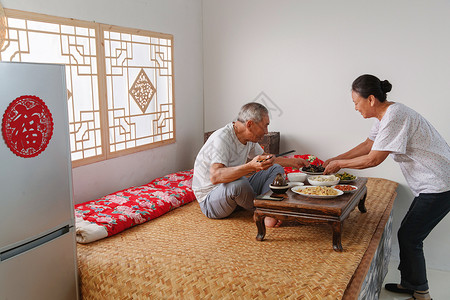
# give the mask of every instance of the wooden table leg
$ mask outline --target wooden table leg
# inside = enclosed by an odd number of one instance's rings
[[[343,248],[341,242],[342,224],[342,222],[332,222],[331,224],[333,231],[333,248],[335,251],[342,252],[343,250]]]
[[[365,206],[365,202],[367,194],[366,192],[363,197],[361,199],[358,204],[358,210],[359,208],[360,212],[365,213],[367,212],[367,210]]]
[[[258,232],[256,238],[256,240],[261,241],[264,239],[266,232],[266,230],[264,222],[265,216],[256,212],[254,214],[255,221],[257,228]]]

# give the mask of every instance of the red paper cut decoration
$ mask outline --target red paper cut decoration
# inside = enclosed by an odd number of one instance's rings
[[[36,96],[25,95],[18,98],[11,102],[3,115],[2,126],[2,132],[4,140],[13,153],[21,157],[35,157],[45,150],[52,136],[53,130],[53,121],[52,116],[44,101]]]

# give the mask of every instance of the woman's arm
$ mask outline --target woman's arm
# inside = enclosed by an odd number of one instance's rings
[[[337,173],[340,169],[344,168],[359,169],[363,169],[373,167],[378,165],[382,163],[387,157],[390,153],[390,151],[379,151],[372,150],[368,154],[353,158],[349,159],[342,159],[334,160],[330,161],[325,169],[324,174]]]
[[[364,155],[368,155],[371,150],[373,143],[373,141],[368,138],[365,141],[350,150],[335,157],[329,159],[324,162],[323,167],[327,167],[330,162],[336,160],[350,159],[363,156]]]

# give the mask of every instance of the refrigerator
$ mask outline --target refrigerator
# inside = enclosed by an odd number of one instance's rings
[[[0,107],[2,134],[0,143],[0,300],[40,299],[51,300],[79,299],[78,295],[74,217],[72,194],[72,177],[70,153],[66,78],[64,65],[52,64],[0,62]]]

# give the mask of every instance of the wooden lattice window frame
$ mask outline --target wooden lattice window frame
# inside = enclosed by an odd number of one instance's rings
[[[72,166],[75,167],[161,146],[175,142],[175,117],[173,57],[173,35],[155,32],[45,15],[8,9],[4,9],[6,17],[6,33],[0,37],[0,60],[9,61],[60,63],[66,64],[66,78],[68,89],[69,113],[69,127],[72,155]],[[41,33],[52,37],[60,35],[60,57],[54,61],[44,60],[34,61],[26,58],[30,53],[29,36],[33,34],[42,34],[37,30],[32,31],[30,22],[49,24],[50,32]],[[76,107],[76,97],[81,89],[74,86],[75,79],[78,75],[91,83],[85,85],[78,83],[84,91],[86,87],[91,89],[90,94],[85,92],[83,99],[91,97],[91,110],[77,110],[70,105]],[[14,42],[21,46],[21,34],[26,35],[26,50],[22,49],[13,55],[6,56],[8,48]],[[13,20],[25,20],[24,30],[9,24]],[[63,53],[72,46],[74,53]],[[86,151],[87,155],[83,154],[79,155],[80,151]],[[74,28],[72,33],[67,33],[70,28]],[[93,141],[94,145],[84,147]],[[13,30],[18,31],[14,38]]]

